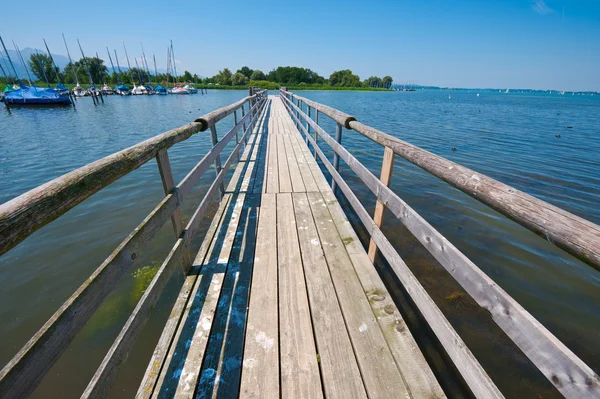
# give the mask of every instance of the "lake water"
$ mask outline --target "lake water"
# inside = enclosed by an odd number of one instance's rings
[[[600,97],[516,93],[428,90],[413,92],[303,92],[299,94],[357,116],[360,121],[524,191],[600,225]],[[600,371],[600,272],[568,255],[537,236],[397,156],[391,187],[405,200],[560,339],[593,369]],[[162,198],[162,187],[155,162],[150,162],[93,196],[56,221],[39,230],[0,259],[0,366],[5,364]],[[94,106],[88,97],[77,102],[77,108],[0,110],[0,203],[76,168],[162,132],[183,125],[201,115],[246,96],[246,91],[212,91],[203,96],[108,97],[104,105]],[[490,320],[444,271],[390,214],[383,225],[399,252],[507,397],[552,397],[558,395]],[[162,260],[174,241],[171,226],[167,224],[140,260],[139,269],[123,279],[40,385],[33,397],[79,397],[147,285],[158,260]],[[134,394],[183,278],[174,276],[125,364],[110,396],[130,397]],[[210,148],[209,134],[200,133],[168,150],[176,182],[181,179]],[[356,133],[344,130],[343,144],[378,176],[384,149]],[[375,199],[344,164],[341,172],[370,211]],[[414,320],[413,328],[443,378],[446,372],[426,337],[427,329]],[[182,210],[188,219],[214,175],[208,172]],[[335,124],[321,116],[320,123],[332,134]],[[380,268],[388,283],[395,284],[384,265]],[[406,303],[402,289],[395,290],[399,304]],[[221,135],[232,122],[228,119],[218,126]]]

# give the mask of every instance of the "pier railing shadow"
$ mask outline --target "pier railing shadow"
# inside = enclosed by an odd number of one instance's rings
[[[600,227],[590,222],[484,175],[447,160],[357,121],[354,117],[338,110],[297,95],[282,88],[280,97],[298,129],[332,178],[332,188],[343,195],[370,236],[368,255],[373,263],[379,251],[432,331],[474,396],[484,398],[503,397],[500,391],[400,256],[381,229],[385,209],[399,220],[424,248],[443,266],[474,300],[477,304],[490,313],[494,321],[562,395],[572,398],[600,396],[600,379],[596,373],[560,341],[525,309],[395,193],[389,188],[395,156],[400,156],[520,224],[593,267],[600,269]],[[379,179],[355,158],[342,144],[342,131],[350,128],[385,148]],[[370,215],[338,171],[341,159],[377,199],[374,215]],[[318,123],[321,113],[336,122],[335,138],[326,132]],[[329,161],[318,141],[325,142],[333,152],[333,160]]]

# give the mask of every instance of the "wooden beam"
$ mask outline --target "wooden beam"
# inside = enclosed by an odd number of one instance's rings
[[[394,161],[394,152],[389,147],[385,147],[380,178],[380,180],[384,185],[389,186],[393,169]],[[373,219],[378,228],[382,228],[381,227],[385,206],[383,202],[379,200],[377,200]],[[369,244],[368,255],[372,263],[374,263],[377,252],[377,248],[373,240],[371,239]]]

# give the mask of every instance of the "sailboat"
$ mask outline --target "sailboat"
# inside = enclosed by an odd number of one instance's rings
[[[115,93],[122,96],[126,96],[131,95],[131,91],[129,87],[125,85],[122,79],[121,80],[119,85],[115,87]],[[120,68],[120,64],[119,63],[117,53],[115,48],[114,52],[115,56],[115,60],[117,63],[117,67],[119,72],[119,76],[122,78],[123,74]],[[109,52],[109,56],[110,58],[110,54]],[[107,50],[108,52],[108,47]]]
[[[142,95],[146,94],[145,92],[145,88],[142,86],[136,86],[135,81],[133,75],[131,71],[131,66],[129,60],[127,51],[124,43],[123,42],[124,49],[126,56],[127,61],[129,70],[130,78],[133,85],[134,86],[130,93],[133,95]],[[138,72],[139,74],[139,70],[138,68]]]
[[[179,85],[179,83],[176,69],[174,51],[172,41],[171,42],[170,54],[172,58],[172,63],[174,71],[176,83],[174,83],[174,85],[173,89],[171,89],[170,93],[172,94],[185,95],[189,95],[190,91],[187,89]]]
[[[152,83],[152,79],[148,66],[144,51],[143,44],[141,44],[142,52],[142,58],[141,60],[143,69],[145,66],[145,71],[146,71],[149,82],[147,83]],[[154,86],[151,84],[145,84],[144,86],[146,90],[146,94],[151,95],[156,94],[155,91]]]
[[[505,94],[508,94],[509,93],[509,89],[507,88],[505,92]]]
[[[61,95],[58,90],[50,88],[39,88],[31,84],[31,78],[27,67],[16,44],[15,47],[24,67],[29,78],[30,86],[25,86],[18,77],[18,75],[1,37],[0,41],[17,80],[18,84],[14,90],[5,90],[3,100],[6,104],[23,106],[60,105],[71,105],[70,97]]]
[[[159,95],[167,95],[167,89],[160,85],[160,82],[155,89],[156,94]],[[156,62],[155,56],[153,53],[153,58],[155,70],[155,75],[157,78],[157,82],[158,80],[158,76]]]

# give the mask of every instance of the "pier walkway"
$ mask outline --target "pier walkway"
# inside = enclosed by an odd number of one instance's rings
[[[218,212],[187,277],[138,393],[139,397],[238,397],[285,398],[444,397],[441,390],[377,273],[340,207],[323,175],[279,97],[270,97],[228,186]]]
[[[600,398],[600,376],[389,187],[395,156],[400,156],[521,225],[594,268],[600,269],[600,226],[493,179],[357,121],[355,117],[281,89],[278,96],[268,96],[266,90],[251,88],[248,97],[209,113],[188,124],[153,137],[52,180],[0,205],[0,256],[34,233],[108,185],[155,159],[165,194],[158,204],[78,288],[0,372],[0,398],[25,398],[31,394],[120,281],[139,266],[140,254],[170,219],[175,236],[173,245],[84,390],[82,398],[105,398],[173,274],[183,273],[183,283],[145,370],[136,398],[437,398],[447,397],[429,364],[442,368],[430,355],[426,360],[374,265],[378,255],[400,286],[410,310],[435,338],[435,344],[465,391],[481,399],[502,398],[502,393],[381,230],[384,215],[397,219],[482,309],[558,392],[568,398]],[[200,132],[210,132],[212,147],[177,185],[174,180],[167,150]],[[342,145],[342,130],[353,130],[383,147],[381,172],[378,178]],[[375,211],[370,214],[338,171],[341,160],[376,197]],[[185,221],[180,208],[202,177],[214,167],[216,175],[189,219]],[[366,251],[360,242],[337,198],[343,197],[371,238]],[[335,138],[319,125],[319,115],[336,122]],[[194,235],[204,232],[198,253],[191,252]],[[326,145],[334,152],[331,162],[319,145]],[[218,131],[233,119],[233,126],[219,138]],[[199,227],[206,218],[212,220],[206,232]],[[321,169],[329,171],[331,186]]]

